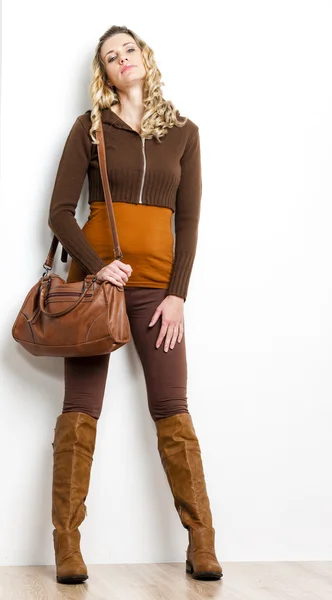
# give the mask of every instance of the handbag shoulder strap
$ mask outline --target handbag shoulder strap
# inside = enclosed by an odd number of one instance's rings
[[[96,132],[96,136],[99,143],[97,147],[98,156],[101,176],[104,194],[110,224],[113,243],[113,251],[115,259],[121,260],[123,256],[120,246],[117,231],[115,219],[109,182],[107,171],[106,154],[105,143],[102,122],[100,120],[100,125]],[[47,270],[51,270],[59,241],[55,234],[54,234],[46,260],[43,266],[46,269],[45,274]],[[68,252],[63,247],[61,258],[62,262],[66,262]]]
[[[120,260],[123,256],[120,248],[115,219],[110,188],[106,160],[106,151],[102,123],[101,121],[99,127],[97,130],[96,135],[99,142],[97,148],[102,182],[106,204],[110,223],[113,242],[113,250],[115,258]]]

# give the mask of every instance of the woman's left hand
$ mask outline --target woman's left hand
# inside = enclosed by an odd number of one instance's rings
[[[164,349],[166,353],[170,347],[172,350],[177,342],[180,342],[183,336],[184,328],[184,320],[183,311],[184,299],[180,297],[168,294],[156,309],[150,322],[149,327],[153,326],[158,320],[160,315],[162,315],[162,323],[159,335],[156,344],[157,349],[166,335]]]

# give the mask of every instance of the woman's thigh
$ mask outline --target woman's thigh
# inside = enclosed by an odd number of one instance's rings
[[[143,368],[147,390],[149,410],[154,421],[180,413],[188,412],[187,395],[187,366],[185,340],[184,334],[180,343],[176,342],[173,349],[169,348],[168,352],[164,351],[165,337],[160,346],[156,349],[156,343],[161,327],[161,315],[153,327],[148,326],[157,307],[166,296],[166,289],[153,288],[125,287],[127,313],[130,323],[132,337]]]

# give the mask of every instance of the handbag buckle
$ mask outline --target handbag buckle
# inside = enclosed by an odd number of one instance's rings
[[[53,268],[49,266],[44,263],[43,266],[46,270],[44,272],[42,276],[44,277],[46,274],[46,276],[48,275],[48,271],[51,271],[52,269]]]

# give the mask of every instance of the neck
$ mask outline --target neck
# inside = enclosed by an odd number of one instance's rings
[[[132,86],[127,90],[117,91],[119,97],[120,103],[114,106],[116,114],[128,122],[140,124],[143,116],[144,111],[143,100],[143,90],[141,85],[137,86]]]

